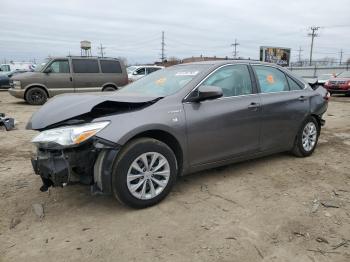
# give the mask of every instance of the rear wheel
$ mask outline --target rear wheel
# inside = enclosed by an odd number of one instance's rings
[[[25,95],[25,99],[27,102],[28,103],[32,105],[40,105],[44,104],[47,100],[47,94],[45,90],[39,87],[33,87],[28,90]]]
[[[320,127],[318,123],[314,117],[310,117],[306,119],[298,132],[292,152],[293,152],[293,154],[299,157],[303,157],[310,156],[313,152],[315,150],[320,132]]]
[[[103,88],[103,92],[108,91],[115,91],[118,89],[116,87],[112,86],[105,86],[107,87]]]
[[[175,182],[177,173],[177,163],[176,158],[172,150],[164,143],[158,140],[147,138],[142,138],[129,142],[121,152],[114,165],[112,179],[112,186],[115,197],[121,202],[129,206],[136,208],[144,208],[158,203],[167,196]]]

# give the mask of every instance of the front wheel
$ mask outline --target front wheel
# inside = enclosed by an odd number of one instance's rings
[[[130,142],[123,148],[113,167],[112,184],[114,195],[122,203],[135,208],[143,208],[157,204],[168,195],[176,179],[177,173],[177,163],[176,158],[172,150],[164,143],[158,140],[149,138],[141,138]]]
[[[26,93],[25,98],[26,102],[32,105],[40,105],[44,104],[47,100],[47,98],[48,98],[45,90],[39,87],[32,87],[34,88],[30,88]]]
[[[318,139],[320,132],[320,127],[318,123],[314,117],[308,117],[303,123],[297,135],[294,146],[292,150],[293,154],[299,157],[306,157],[311,155],[315,149],[318,141]]]

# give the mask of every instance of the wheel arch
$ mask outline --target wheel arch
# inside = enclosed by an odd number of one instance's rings
[[[116,88],[117,91],[119,88],[116,84],[112,82],[109,82],[102,85],[102,91],[107,87],[111,86],[112,87]]]
[[[180,143],[176,137],[170,133],[166,131],[158,129],[151,129],[153,130],[149,130],[143,131],[135,135],[128,139],[127,143],[135,139],[144,137],[148,138],[152,138],[160,141],[164,143],[171,148],[175,155],[177,161],[178,167],[178,175],[182,175],[184,164],[184,153]]]

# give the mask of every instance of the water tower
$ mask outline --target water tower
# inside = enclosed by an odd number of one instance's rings
[[[81,46],[81,56],[92,56],[91,49],[91,42],[86,40],[84,40],[80,42]]]

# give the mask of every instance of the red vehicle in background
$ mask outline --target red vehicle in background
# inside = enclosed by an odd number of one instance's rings
[[[350,71],[345,71],[334,77],[329,79],[324,85],[324,87],[328,90],[330,94],[346,94],[344,95],[350,96]]]

